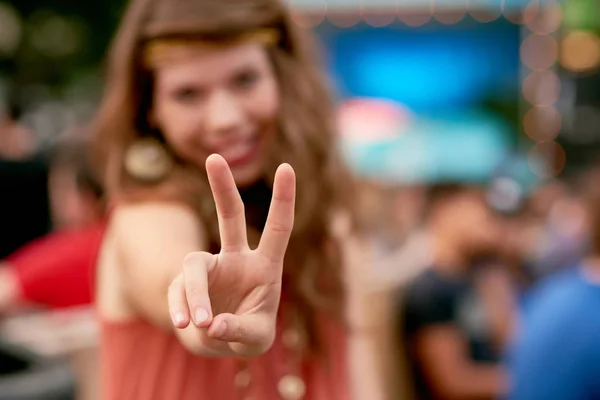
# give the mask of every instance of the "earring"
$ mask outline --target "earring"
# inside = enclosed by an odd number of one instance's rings
[[[130,146],[125,155],[124,163],[125,169],[129,175],[141,181],[150,182],[156,182],[165,178],[173,167],[173,162],[172,158],[162,143],[155,139],[145,138],[136,141]]]

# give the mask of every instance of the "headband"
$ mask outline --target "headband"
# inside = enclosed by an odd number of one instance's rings
[[[145,46],[143,50],[143,56],[144,64],[151,69],[170,61],[192,55],[200,51],[212,50],[250,42],[256,42],[268,47],[276,45],[281,37],[276,29],[261,29],[259,30],[245,33],[228,39],[220,40],[208,40],[188,38],[162,38],[150,40]]]

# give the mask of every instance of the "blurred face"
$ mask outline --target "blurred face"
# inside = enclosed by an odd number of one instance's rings
[[[260,178],[273,135],[276,131],[279,106],[278,83],[265,48],[256,42],[219,49],[207,49],[179,61],[174,61],[157,69],[155,73],[155,91],[150,119],[163,133],[167,141],[179,156],[198,165],[203,165],[209,154],[218,153],[226,159],[239,186],[249,185]]]
[[[99,219],[100,215],[98,201],[93,194],[82,191],[77,185],[75,173],[67,168],[55,168],[50,172],[49,181],[49,190],[51,211],[53,223],[57,228],[76,228],[86,226],[95,222]]]
[[[454,226],[455,232],[459,241],[467,252],[474,253],[490,250],[498,244],[499,234],[499,222],[498,218],[489,208],[485,203],[483,195],[479,191],[471,190],[457,196],[453,203],[453,208],[446,210],[449,214],[450,224]]]
[[[500,242],[501,248],[505,255],[511,258],[519,261],[528,258],[536,248],[539,241],[539,228],[536,220],[530,216],[518,216],[520,217],[504,218],[502,225],[502,241]]]

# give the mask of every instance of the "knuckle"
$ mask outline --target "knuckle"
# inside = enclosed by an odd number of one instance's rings
[[[187,271],[192,271],[202,267],[206,267],[209,262],[210,258],[212,255],[208,253],[204,252],[193,252],[186,255],[183,260],[183,267],[184,273]]]
[[[245,214],[245,208],[244,204],[240,201],[239,204],[232,205],[230,208],[226,208],[219,211],[220,214],[223,218],[228,219],[232,219],[237,218]]]
[[[204,288],[197,286],[193,286],[186,288],[186,292],[187,296],[191,301],[204,299],[205,295],[206,292],[205,292]]]
[[[273,222],[270,228],[273,231],[279,233],[289,233],[293,230],[293,225],[288,223],[277,222]]]
[[[273,195],[273,201],[279,202],[283,204],[288,204],[288,205],[294,202],[295,198],[295,196],[291,194],[277,193]]]
[[[244,329],[243,325],[238,322],[235,325],[232,335],[235,340],[242,340],[247,337],[247,333],[245,327]]]

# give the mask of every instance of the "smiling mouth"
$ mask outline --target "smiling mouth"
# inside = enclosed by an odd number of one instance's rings
[[[253,160],[258,154],[260,146],[260,143],[258,135],[253,135],[245,139],[241,140],[225,147],[219,151],[217,151],[227,162],[230,168],[234,168],[243,166]]]

